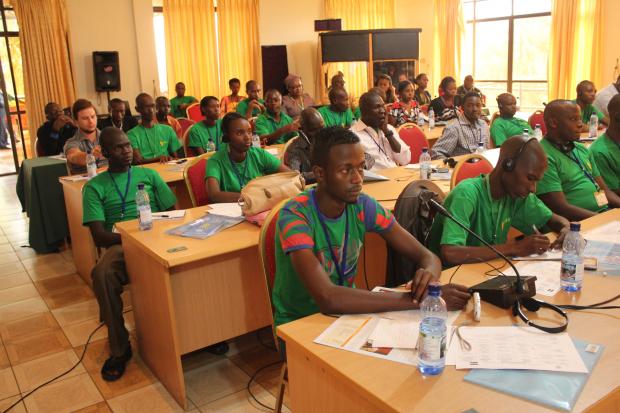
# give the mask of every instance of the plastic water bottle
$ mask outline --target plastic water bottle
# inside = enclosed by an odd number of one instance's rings
[[[598,135],[598,118],[596,114],[592,114],[589,121],[589,137],[592,138],[596,138]]]
[[[478,144],[478,145],[475,152],[477,154],[483,154],[485,151],[484,142],[482,141],[481,140]]]
[[[580,233],[580,222],[570,223],[570,231],[566,236],[563,242],[563,250],[561,262],[560,283],[563,290],[571,292],[579,291],[582,287],[584,271],[583,251],[585,247],[585,242]]]
[[[261,147],[261,143],[260,138],[257,134],[254,133],[252,136],[252,146],[260,148]]]
[[[138,190],[135,197],[136,206],[138,211],[139,227],[140,230],[148,230],[152,229],[152,215],[149,197],[147,192],[145,191],[143,182],[138,185]]]
[[[91,178],[95,177],[97,174],[97,168],[96,159],[95,157],[89,149],[87,152],[86,159],[87,175],[90,179]]]
[[[420,114],[417,119],[417,124],[422,130],[424,126],[424,121],[425,123],[423,116]]]
[[[212,152],[216,150],[216,146],[213,140],[209,139],[208,143],[207,144],[207,152]]]
[[[530,138],[530,134],[528,129],[526,128],[523,129],[523,133],[522,135],[524,139],[528,139]]]
[[[543,137],[542,129],[540,124],[536,124],[535,126],[534,133],[534,137],[535,137],[539,140],[541,140]]]
[[[420,173],[420,179],[425,180],[429,180],[431,173],[431,157],[428,151],[427,147],[422,148],[422,153],[419,159]]]
[[[429,130],[430,130],[434,129],[435,125],[435,116],[434,111],[431,107],[428,112],[429,122]]]
[[[418,345],[418,368],[421,373],[425,375],[435,375],[439,374],[444,370],[445,364],[446,342],[447,330],[446,326],[447,314],[447,309],[445,301],[441,297],[441,283],[430,283],[428,287],[428,294],[422,302],[420,307],[422,315],[422,319],[420,323]]]

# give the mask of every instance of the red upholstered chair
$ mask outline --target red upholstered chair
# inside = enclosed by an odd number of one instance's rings
[[[182,136],[182,143],[184,150],[185,156],[188,157],[193,157],[197,155],[194,151],[194,149],[189,147],[188,145],[189,133],[193,125],[186,130],[185,131]]]
[[[198,103],[193,103],[187,107],[186,112],[187,118],[195,122],[199,122],[205,119],[200,110],[200,104]]]
[[[206,188],[206,182],[205,182],[207,158],[212,155],[209,153],[197,157],[187,162],[183,174],[184,178],[193,207],[205,205],[208,203],[208,194]]]
[[[541,126],[541,130],[543,134],[543,136],[545,136],[547,131],[542,110],[537,110],[529,117],[528,122],[532,129],[533,131],[534,129],[536,124],[539,124]]]
[[[276,270],[276,261],[275,257],[276,249],[276,225],[280,210],[287,200],[283,200],[271,210],[263,223],[259,237],[259,257],[261,265],[261,269],[265,277],[266,291],[273,312],[272,293],[275,280]],[[282,365],[275,409],[276,413],[281,412],[285,387],[287,381],[287,367],[286,362]],[[276,334],[275,326],[272,320],[272,331],[276,348],[279,350],[279,343]]]
[[[410,147],[411,153],[410,163],[414,164],[419,162],[420,156],[424,147],[429,148],[429,145],[426,137],[423,131],[415,123],[405,123],[397,129],[400,138]]]
[[[493,169],[493,165],[483,156],[478,154],[471,154],[464,157],[458,161],[453,171],[451,179],[451,191],[460,182],[465,179],[477,177],[478,175],[490,173]]]
[[[193,125],[197,122],[190,119],[184,118],[176,118],[179,123],[181,127],[181,136],[184,136],[186,131]]]

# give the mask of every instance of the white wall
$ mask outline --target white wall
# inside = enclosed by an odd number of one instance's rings
[[[396,28],[418,28],[422,29],[420,36],[420,51],[419,68],[418,73],[426,73],[429,77],[429,86],[433,84],[432,73],[432,68],[434,52],[433,38],[434,12],[433,1],[423,0],[395,0],[395,22]],[[434,90],[432,87],[428,90]]]
[[[324,19],[324,13],[323,0],[305,0],[301,1],[289,0],[260,0],[260,11],[259,34],[261,46],[276,45],[287,45],[287,51],[289,72],[300,75],[303,80],[305,91],[314,97],[318,96],[317,61],[318,34],[314,32],[314,20]]]
[[[121,77],[121,91],[111,93],[111,97],[118,97],[129,101],[132,105],[136,95],[143,91],[153,94],[153,81],[157,82],[157,70],[155,54],[151,0],[66,0],[66,5],[70,34],[70,44],[77,97],[92,100],[100,113],[107,113],[107,102],[105,93],[96,93],[94,84],[92,58],[92,51],[118,51]]]

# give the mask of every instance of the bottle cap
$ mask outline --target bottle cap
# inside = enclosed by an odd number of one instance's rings
[[[141,190],[145,189],[144,188],[144,183],[139,183],[138,185],[138,189]]]
[[[428,152],[428,148],[427,147],[423,147],[422,149],[422,153],[426,153]]]
[[[580,226],[581,226],[580,222],[571,222],[570,225],[570,230],[572,231],[579,232],[580,230]]]
[[[441,283],[437,282],[433,282],[428,284],[428,294],[432,296],[440,296],[441,292],[441,287],[442,287]]]
[[[542,126],[539,124],[535,124],[536,129],[537,128],[540,128]]]

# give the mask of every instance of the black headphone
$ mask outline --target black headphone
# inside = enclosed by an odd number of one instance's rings
[[[553,142],[551,142],[553,146],[557,148],[561,153],[567,154],[571,152],[575,149],[575,143],[572,141],[570,141],[564,144],[560,144]]]
[[[566,330],[568,323],[568,317],[567,313],[557,306],[537,299],[532,297],[520,299],[514,302],[512,312],[513,316],[517,316],[527,325],[548,333],[560,333]],[[532,322],[528,318],[524,313],[521,307],[522,305],[529,311],[534,312],[538,311],[542,307],[550,309],[558,313],[564,318],[564,322],[562,325],[555,327],[548,327],[539,325]]]
[[[512,172],[515,168],[518,160],[524,151],[527,145],[531,142],[537,140],[537,138],[534,137],[530,138],[521,145],[518,150],[514,156],[506,159],[502,163],[503,169],[507,172]]]

